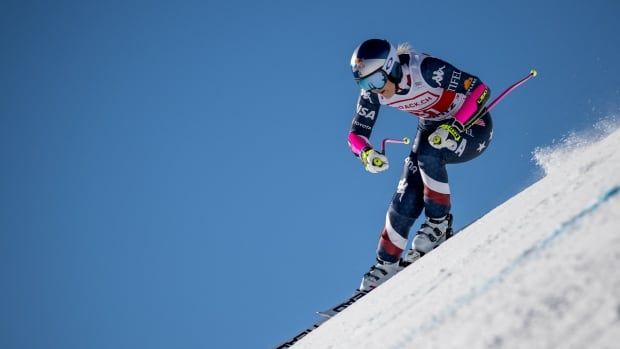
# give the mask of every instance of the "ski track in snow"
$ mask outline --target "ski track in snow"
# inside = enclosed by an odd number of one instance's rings
[[[535,158],[548,175],[495,209],[413,265],[301,340],[295,347],[306,348],[616,348],[620,338],[620,232],[620,218],[620,130],[608,129],[606,138],[594,141],[572,136],[570,143],[536,151]]]

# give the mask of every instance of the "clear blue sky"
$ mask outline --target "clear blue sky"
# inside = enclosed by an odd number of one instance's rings
[[[536,146],[549,144],[571,131],[585,129],[604,116],[620,112],[620,24],[616,19],[620,6],[617,1],[583,1],[568,6],[564,1],[475,2],[279,1],[229,1],[222,2],[188,1],[3,1],[0,7],[0,303],[0,348],[264,348],[274,346],[314,320],[315,312],[350,294],[373,261],[378,235],[408,147],[395,145],[387,151],[394,168],[378,176],[366,173],[347,148],[346,139],[358,93],[348,66],[352,50],[367,37],[383,37],[395,42],[408,41],[418,50],[430,53],[482,78],[497,93],[536,66],[540,74],[496,107],[494,143],[481,159],[449,168],[456,226],[461,226],[503,202],[533,182],[539,176],[530,156]],[[372,138],[415,136],[416,118],[384,107]]]

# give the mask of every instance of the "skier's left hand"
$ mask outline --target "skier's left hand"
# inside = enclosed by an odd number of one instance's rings
[[[439,149],[447,148],[452,151],[455,151],[459,142],[461,138],[461,132],[463,132],[464,127],[459,122],[455,121],[453,122],[440,125],[428,138],[428,141],[434,148]]]

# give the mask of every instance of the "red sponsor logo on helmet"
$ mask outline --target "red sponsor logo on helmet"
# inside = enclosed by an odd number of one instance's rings
[[[362,59],[356,58],[355,62],[354,69],[358,71],[362,70],[365,66],[365,65]]]

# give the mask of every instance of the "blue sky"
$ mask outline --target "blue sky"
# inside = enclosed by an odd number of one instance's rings
[[[597,1],[566,5],[563,1],[477,2],[380,3],[375,1],[307,2],[284,1],[236,2],[109,1],[3,2],[0,6],[0,192],[0,348],[261,348],[274,346],[316,319],[314,313],[349,295],[373,261],[378,235],[408,147],[396,144],[387,150],[393,168],[378,176],[366,173],[347,148],[346,139],[358,93],[348,66],[352,50],[366,38],[381,37],[396,42],[408,41],[417,49],[434,55],[484,79],[496,95],[535,66],[540,74],[495,107],[494,143],[482,158],[449,168],[455,225],[460,227],[516,194],[537,179],[540,173],[530,159],[534,147],[550,144],[573,130],[587,129],[602,117],[618,114],[620,106],[620,25],[615,18],[620,8],[616,1]],[[372,138],[415,136],[416,119],[404,113],[383,108]]]

